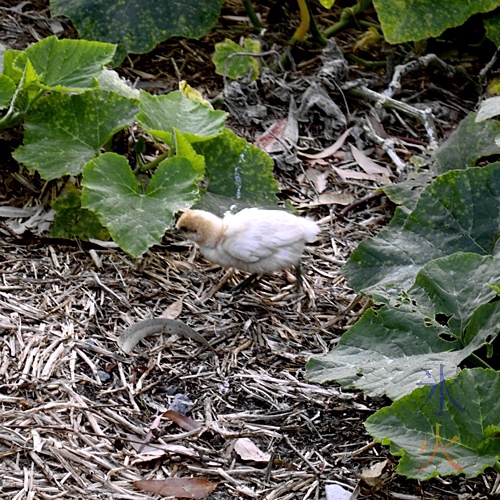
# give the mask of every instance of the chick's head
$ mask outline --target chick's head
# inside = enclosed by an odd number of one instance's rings
[[[179,218],[176,225],[176,229],[180,231],[186,238],[204,246],[215,247],[222,237],[224,229],[223,221],[215,215],[202,210],[186,210]]]

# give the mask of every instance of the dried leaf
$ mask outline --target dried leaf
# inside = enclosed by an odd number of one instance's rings
[[[234,448],[235,452],[239,455],[242,460],[267,463],[270,459],[270,454],[262,451],[248,438],[241,438],[236,440],[234,444]]]
[[[369,180],[373,181],[378,182],[380,181],[380,177],[353,170],[347,169],[343,169],[336,167],[332,167],[335,173],[343,180],[351,179],[362,180]]]
[[[120,348],[122,348],[125,352],[130,353],[135,346],[142,340],[151,334],[160,333],[164,333],[175,334],[190,338],[204,345],[214,352],[214,349],[202,335],[180,321],[163,318],[155,318],[153,319],[140,321],[133,324],[123,331],[117,342]]]
[[[323,151],[319,153],[311,155],[312,154],[307,154],[302,152],[298,152],[299,155],[311,159],[321,159],[329,157],[336,153],[344,144],[345,141],[353,128],[349,128],[337,139],[335,143],[327,148]]]
[[[174,320],[178,318],[182,312],[183,306],[183,302],[182,300],[178,300],[169,305],[166,310],[162,313],[160,317],[163,318],[170,319]]]
[[[385,182],[389,182],[390,172],[384,167],[382,167],[377,164],[360,150],[353,145],[350,145],[351,151],[355,160],[362,169],[368,174],[376,174],[382,176],[382,180]],[[378,177],[375,179],[380,180]]]
[[[261,149],[267,152],[273,152],[282,151],[283,147],[280,140],[286,127],[287,122],[287,118],[285,118],[275,122],[256,140],[255,145]]]
[[[180,445],[172,443],[160,443],[148,444],[142,442],[142,438],[136,437],[132,437],[131,444],[137,453],[137,457],[131,462],[135,464],[157,459],[165,455],[177,455],[187,457],[198,460],[200,456],[199,452],[193,449]]]
[[[135,481],[131,484],[142,490],[157,495],[193,499],[203,499],[212,493],[219,483],[214,483],[202,478],[172,478],[163,480],[145,480]]]
[[[156,416],[147,433],[144,439],[144,442],[142,446],[138,449],[136,450],[140,453],[143,453],[146,444],[151,442],[151,439],[152,441],[154,435],[153,431],[159,428],[161,421],[162,415],[157,415],[159,416]]]
[[[378,487],[382,486],[383,481],[382,476],[383,471],[387,464],[387,460],[383,460],[385,461],[375,463],[374,465],[367,469],[363,469],[361,476],[364,481],[369,485],[373,487]]]
[[[161,416],[168,418],[174,422],[180,427],[185,430],[188,431],[199,429],[202,425],[201,423],[196,421],[191,418],[184,415],[174,410],[168,410]]]
[[[306,172],[307,177],[314,185],[318,193],[322,193],[326,189],[328,176],[331,174],[327,171],[321,171],[317,169],[313,168],[309,168]]]
[[[309,206],[328,205],[332,205],[334,204],[346,206],[351,204],[354,200],[354,198],[351,194],[345,193],[341,193],[327,192],[321,194],[313,200],[313,202],[309,204]]]
[[[288,117],[275,122],[256,140],[255,145],[259,148],[269,153],[274,153],[285,152],[287,144],[296,144],[299,136],[298,125],[296,117],[296,105],[294,100],[292,98],[289,108]]]

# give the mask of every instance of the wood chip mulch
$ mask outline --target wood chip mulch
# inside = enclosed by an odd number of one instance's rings
[[[362,307],[338,271],[351,249],[352,239],[344,237],[348,224],[334,223],[326,216],[321,239],[305,255],[305,293],[297,295],[290,272],[266,276],[241,295],[231,296],[226,290],[242,276],[234,276],[221,286],[225,272],[200,259],[190,245],[179,241],[166,241],[171,250],[154,249],[137,264],[117,250],[68,249],[61,246],[17,246],[5,244],[0,248],[2,283],[0,287],[0,407],[0,454],[2,458],[1,498],[107,498],[152,498],[133,487],[133,480],[188,475],[201,476],[221,483],[228,495],[258,498],[291,498],[295,495],[313,498],[323,480],[346,482],[342,468],[357,469],[355,462],[358,454],[377,458],[369,438],[363,434],[353,442],[349,427],[364,420],[372,408],[360,395],[332,386],[319,387],[304,380],[304,365],[310,355],[329,352],[347,323]],[[117,348],[117,337],[131,323],[167,313],[194,328],[216,347],[217,356],[186,338],[150,337],[127,356]],[[184,432],[166,418],[145,442],[154,420],[180,398],[186,400],[192,418],[204,424],[201,432]],[[232,448],[236,438],[249,437],[257,447],[273,456],[269,463],[242,460]],[[357,480],[350,479],[347,484],[353,488]]]
[[[133,485],[138,480],[199,477],[219,484],[209,498],[262,498],[273,500],[324,498],[326,485],[338,485],[353,493],[353,498],[448,499],[492,499],[500,489],[499,476],[488,472],[475,479],[437,478],[423,483],[403,478],[394,472],[398,461],[364,431],[363,422],[375,410],[390,403],[330,384],[322,387],[304,380],[305,364],[310,356],[329,352],[369,304],[350,289],[339,270],[360,241],[378,231],[389,221],[393,211],[383,196],[371,196],[380,185],[372,180],[347,180],[332,174],[321,176],[329,168],[320,162],[317,169],[278,174],[287,199],[321,223],[322,232],[317,242],[309,246],[304,258],[305,292],[297,294],[292,273],[286,272],[265,276],[237,297],[228,293],[228,289],[246,276],[236,273],[231,275],[203,260],[193,246],[167,233],[164,242],[136,262],[119,250],[46,239],[48,198],[37,209],[28,175],[12,164],[0,195],[1,208],[17,208],[20,212],[0,212],[0,498],[11,499],[143,499],[160,498]],[[205,337],[217,349],[215,354],[189,338],[165,335],[150,336],[127,355],[116,343],[123,330],[137,321],[164,316],[182,321]],[[13,47],[23,49],[19,34],[27,25],[6,1],[0,0],[5,39]],[[35,0],[40,12],[32,20],[29,33],[36,40],[60,29],[46,18],[47,1]],[[164,413],[171,409],[182,411],[199,424],[192,430],[185,430]],[[377,481],[371,486],[359,478],[364,469],[386,463]],[[337,168],[360,170],[347,150],[334,161]],[[383,164],[388,162],[382,151],[369,144],[365,152]],[[318,203],[318,182],[325,183],[325,192],[337,201]],[[401,117],[397,114],[392,126],[403,131],[399,135],[415,134],[412,126],[400,127]],[[303,138],[302,148],[322,149],[312,138]],[[408,160],[412,153],[404,148],[397,153]],[[206,73],[206,57],[201,58],[200,72]],[[338,218],[340,210],[351,203],[351,209]],[[287,108],[277,111],[277,117],[287,116]],[[21,195],[22,185],[30,191]]]

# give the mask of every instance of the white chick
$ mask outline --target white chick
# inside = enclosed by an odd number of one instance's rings
[[[280,210],[264,210],[256,208],[247,208],[233,215],[229,214],[221,218],[211,213],[200,210],[188,210],[181,215],[175,227],[189,239],[197,243],[202,254],[210,261],[225,267],[231,267],[255,274],[274,272],[295,266],[300,281],[300,261],[306,242],[313,242],[320,230],[316,223]]]

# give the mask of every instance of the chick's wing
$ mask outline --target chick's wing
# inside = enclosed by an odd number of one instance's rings
[[[252,208],[241,212],[228,219],[223,244],[225,251],[233,257],[245,262],[257,262],[276,253],[285,248],[291,247],[304,239],[304,230],[288,213],[277,211],[257,211]]]

